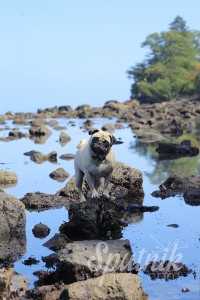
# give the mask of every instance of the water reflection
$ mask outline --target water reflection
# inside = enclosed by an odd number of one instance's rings
[[[149,162],[150,162],[153,167],[153,171],[145,172],[145,175],[149,178],[151,183],[155,185],[160,185],[165,179],[171,175],[175,174],[188,175],[192,174],[195,175],[200,175],[200,165],[199,163],[200,159],[200,155],[193,157],[184,157],[176,159],[159,160],[159,156],[155,149],[158,147],[158,142],[148,143],[144,143],[137,139],[136,142],[131,144],[131,148],[136,153],[145,158]],[[171,138],[164,141],[168,142],[180,144],[183,140],[190,140],[192,145],[200,149],[200,128],[198,130],[192,133],[184,133],[181,137],[177,138]]]

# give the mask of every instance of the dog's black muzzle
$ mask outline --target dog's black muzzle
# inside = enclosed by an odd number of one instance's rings
[[[108,153],[110,149],[110,145],[108,141],[97,138],[99,137],[95,137],[92,139],[91,146],[91,151],[93,155],[93,156],[98,157],[102,159],[105,158]]]

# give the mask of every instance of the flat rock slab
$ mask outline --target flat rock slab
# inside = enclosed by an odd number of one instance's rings
[[[67,210],[72,203],[72,200],[65,197],[37,192],[35,193],[26,193],[24,197],[20,199],[24,204],[27,210],[31,211],[33,210],[42,211],[53,208],[59,208],[64,206],[65,208],[66,206]]]
[[[74,283],[58,287],[50,286],[45,286],[35,289],[35,292],[32,294],[36,297],[42,297],[39,299],[50,299],[52,300],[63,299],[76,300],[74,299],[85,300],[99,300],[97,299],[106,300],[114,300],[118,299],[125,300],[147,300],[147,296],[142,289],[140,280],[136,275],[123,273],[124,274],[120,274],[108,274],[105,276]]]
[[[55,263],[57,267],[55,274],[55,281],[57,282],[62,281],[66,284],[71,283],[76,281],[80,281],[96,277],[110,273],[125,273],[131,271],[133,259],[133,255],[129,240],[110,240],[106,241],[98,240],[87,241],[78,241],[73,243],[69,243],[62,249],[57,253],[57,257]],[[48,257],[44,258],[44,260],[48,265]],[[52,261],[52,255],[49,256],[50,261]]]

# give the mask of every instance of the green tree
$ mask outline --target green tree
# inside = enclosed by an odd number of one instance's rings
[[[128,71],[129,78],[134,80],[131,90],[132,95],[130,96],[140,99],[150,99],[157,101],[169,100],[180,95],[190,95],[199,91],[200,75],[199,69],[200,55],[200,31],[192,31],[187,28],[186,23],[180,16],[177,16],[173,22],[169,26],[169,31],[165,32],[150,34],[146,39],[142,45],[142,47],[148,47],[149,51],[146,56],[146,59],[141,63],[137,64]]]

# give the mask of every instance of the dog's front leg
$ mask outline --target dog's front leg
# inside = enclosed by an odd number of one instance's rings
[[[92,198],[97,197],[98,197],[98,193],[95,187],[94,181],[94,177],[88,173],[88,174],[85,175],[85,178],[88,184],[90,189],[91,195]]]
[[[103,189],[103,194],[107,197],[109,198],[110,197],[108,191],[108,186],[111,179],[112,172],[111,172],[107,174],[105,178]]]

